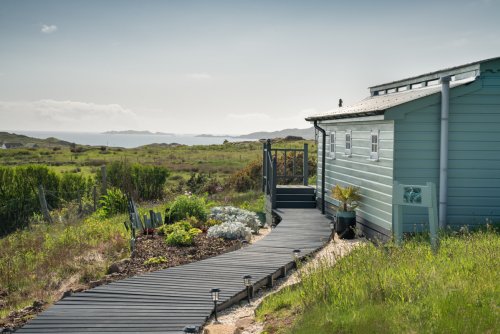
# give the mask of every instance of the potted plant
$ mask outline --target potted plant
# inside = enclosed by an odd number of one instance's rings
[[[338,206],[336,215],[335,232],[342,238],[351,239],[355,237],[356,218],[356,214],[355,210],[361,197],[359,193],[360,189],[357,187],[351,186],[343,187],[337,184],[333,189],[333,198],[339,201],[340,205]]]

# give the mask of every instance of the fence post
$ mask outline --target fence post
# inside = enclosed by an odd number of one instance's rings
[[[303,162],[303,184],[304,186],[308,186],[308,176],[309,172],[308,167],[308,144],[306,143],[304,143]]]
[[[107,174],[106,165],[102,165],[101,167],[102,185],[102,195],[105,195],[107,192]]]
[[[48,223],[53,223],[52,219],[49,212],[46,200],[44,189],[42,184],[40,184],[38,188],[38,193],[41,209],[43,215],[46,221],[50,222]]]
[[[276,192],[277,186],[277,160],[275,157],[273,160],[273,167],[272,186],[271,196],[272,200],[272,208],[275,209],[276,209],[276,196],[277,190]]]

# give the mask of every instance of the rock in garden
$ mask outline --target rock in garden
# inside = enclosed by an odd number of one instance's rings
[[[127,266],[130,261],[129,259],[123,259],[123,260],[116,262],[110,265],[107,271],[107,274],[121,273],[124,272]]]
[[[239,319],[235,322],[235,326],[239,329],[244,330],[244,329],[249,327],[255,323],[255,322],[254,318],[250,316],[246,316]]]

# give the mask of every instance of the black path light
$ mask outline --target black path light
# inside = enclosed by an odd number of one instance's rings
[[[246,275],[244,276],[243,277],[244,285],[246,286],[247,292],[247,296],[248,302],[250,305],[251,301],[251,297],[252,281],[252,276],[250,275]]]
[[[199,326],[192,325],[188,325],[183,328],[183,333],[199,333],[199,328],[200,330]]]
[[[220,323],[218,322],[217,313],[217,303],[219,300],[220,289],[214,288],[210,290],[212,298],[212,299],[214,303],[214,313],[215,323]]]
[[[331,230],[331,238],[334,239],[334,235],[336,222],[333,220],[332,220],[329,225]]]
[[[294,260],[297,260],[295,261],[299,260],[301,252],[302,251],[298,249],[294,249],[296,250],[293,250],[293,256]]]

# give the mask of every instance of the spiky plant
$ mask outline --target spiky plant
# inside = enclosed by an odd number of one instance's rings
[[[352,186],[343,187],[337,184],[333,190],[333,198],[340,202],[339,211],[354,211],[358,206],[358,202],[361,198],[360,193],[359,195],[360,188]]]

